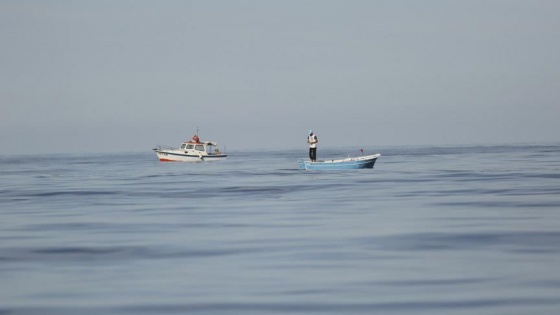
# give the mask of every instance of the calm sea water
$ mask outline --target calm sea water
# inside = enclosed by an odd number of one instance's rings
[[[208,163],[160,163],[152,152],[129,154],[0,156],[0,314],[532,314],[560,314],[560,145],[529,145],[521,146],[422,147],[390,147],[378,149],[383,155],[372,170],[318,172],[297,170],[297,159],[306,156],[307,151],[231,152],[227,161]],[[346,153],[319,148],[319,157],[346,157]]]

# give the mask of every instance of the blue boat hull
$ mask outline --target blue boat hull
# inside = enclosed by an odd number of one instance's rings
[[[304,160],[300,160],[299,165],[300,169],[307,170],[339,170],[356,169],[373,168],[376,161],[380,154],[373,155],[355,158],[350,158],[335,160],[329,160],[313,162]]]

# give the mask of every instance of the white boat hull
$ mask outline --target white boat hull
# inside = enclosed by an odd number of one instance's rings
[[[193,162],[212,161],[223,160],[228,156],[224,154],[222,155],[199,155],[187,154],[180,150],[155,150],[157,155],[158,159],[163,162]]]

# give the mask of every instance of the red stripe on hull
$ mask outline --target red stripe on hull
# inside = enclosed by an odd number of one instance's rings
[[[160,158],[159,160],[162,162],[178,162],[176,160],[164,159]]]

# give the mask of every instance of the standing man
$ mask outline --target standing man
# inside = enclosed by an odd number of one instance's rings
[[[315,162],[316,160],[316,154],[318,139],[316,135],[315,136],[312,130],[309,130],[309,137],[308,135],[307,143],[309,143],[309,156],[312,162]]]

